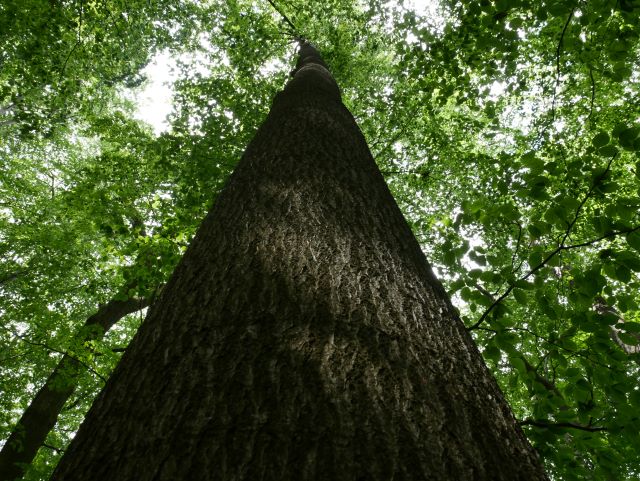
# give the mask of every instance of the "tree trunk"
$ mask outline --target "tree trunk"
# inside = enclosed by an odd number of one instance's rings
[[[25,411],[0,451],[0,481],[11,481],[22,477],[46,439],[47,435],[53,428],[64,405],[77,386],[77,370],[82,368],[81,364],[72,356],[65,354]],[[101,338],[119,320],[126,315],[147,307],[149,301],[142,299],[114,300],[97,309],[99,310],[85,321],[85,327],[79,335],[82,341],[86,341]]]
[[[65,454],[52,479],[85,481],[238,480],[547,480],[536,455],[513,418],[509,408],[396,205],[351,114],[342,104],[338,88],[315,49],[304,43],[293,79],[274,101],[272,109],[170,280]]]

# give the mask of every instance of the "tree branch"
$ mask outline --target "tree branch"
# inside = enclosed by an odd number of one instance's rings
[[[592,117],[595,98],[596,92],[596,88],[595,81],[593,75],[593,69],[589,69],[589,73],[591,85],[591,95],[589,113],[587,120],[591,118]]]
[[[597,360],[593,359],[583,352],[579,351],[575,351],[553,341],[548,338],[541,335],[527,328],[519,327],[512,327],[510,328],[505,328],[506,331],[521,331],[526,332],[533,336],[537,339],[539,339],[568,353],[574,356],[578,356],[590,362],[605,368],[614,372],[622,372]]]
[[[515,267],[515,262],[519,249],[521,245],[522,230],[522,226],[521,222],[513,221],[518,227],[518,235],[517,239],[516,246],[513,252],[511,262],[512,267],[512,271],[515,272],[516,268]]]
[[[423,177],[427,178],[430,177],[430,172],[423,172],[411,170],[394,170],[396,171],[390,170],[380,171],[384,175],[414,175]]]
[[[267,0],[268,2],[276,11],[289,26],[292,30],[297,40],[301,39],[300,38],[298,34],[298,30],[292,22],[278,7],[273,1],[274,0]]]
[[[52,352],[60,354],[64,357],[68,357],[73,361],[81,365],[98,377],[106,384],[107,379],[95,370],[92,367],[73,355],[68,352],[62,351],[42,342],[30,340],[11,329],[10,330],[14,336],[18,338],[27,344],[39,347],[42,347]]]
[[[78,46],[82,44],[82,40],[81,33],[83,18],[83,3],[84,2],[80,1],[80,10],[78,28],[77,35],[77,39],[74,45],[66,57],[61,68],[58,80],[60,82],[65,72],[67,64],[72,55]]]
[[[518,421],[519,426],[527,425],[536,427],[547,428],[563,428],[576,429],[591,432],[608,431],[608,428],[603,426],[598,426],[584,425],[576,423],[568,422],[550,422],[542,420],[534,420],[529,418],[524,420]]]
[[[563,41],[565,34],[573,16],[576,7],[573,7],[570,12],[566,21],[559,40],[556,51],[556,76],[553,95],[552,104],[552,122],[556,121],[555,120],[555,108],[557,91],[560,81],[560,65],[561,53]]]
[[[95,374],[106,383],[105,378],[88,365],[68,352],[63,352],[44,343],[30,340],[15,332],[5,328],[20,339],[29,344],[40,346],[63,355],[56,367],[36,394],[0,450],[0,478],[5,479],[14,479],[22,477],[26,468],[33,460],[40,447],[44,445],[47,436],[56,423],[57,419],[65,404],[73,393],[78,383],[77,366],[83,366]],[[151,301],[151,297],[147,299],[132,299],[120,300],[117,296],[106,304],[99,307],[98,311],[86,319],[84,327],[97,325],[97,329],[80,329],[75,336],[80,343],[100,338],[117,322],[123,317],[147,306]]]
[[[561,241],[557,248],[547,255],[539,264],[532,268],[523,276],[517,281],[525,281],[535,273],[547,265],[552,258],[562,251],[590,245],[606,238],[625,233],[629,233],[638,230],[640,226],[626,230],[618,231],[606,234],[596,239],[582,243],[566,246],[565,243],[578,219],[585,204],[592,194],[595,189],[608,173],[612,163],[617,155],[616,152],[610,159],[603,173],[598,176],[594,181],[592,185],[581,201],[577,208],[573,218],[569,223]],[[493,303],[485,310],[476,323],[466,329],[473,330],[478,328],[485,320],[491,311],[510,294],[512,290],[516,287],[516,283],[510,285],[501,296],[495,299]]]
[[[619,235],[632,233],[636,231],[640,230],[640,225],[634,227],[617,231],[613,231],[603,235],[597,238],[577,244],[568,245],[563,247],[564,250],[568,250],[583,247],[589,246],[597,243],[608,238],[614,237]]]
[[[64,449],[53,446],[46,443],[43,443],[42,446],[52,450],[56,452],[58,454],[64,453],[65,450]]]

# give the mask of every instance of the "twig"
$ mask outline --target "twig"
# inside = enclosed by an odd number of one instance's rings
[[[540,420],[534,420],[529,418],[518,422],[520,426],[527,425],[545,428],[568,428],[581,430],[590,432],[607,431],[608,429],[607,427],[599,426],[595,426],[585,425],[569,422],[561,422],[557,423],[544,421]]]
[[[609,171],[612,163],[617,155],[616,152],[610,159],[604,172],[597,177],[577,208],[573,220],[569,222],[565,233],[558,247],[550,253],[537,265],[529,270],[519,281],[525,281],[532,275],[542,268],[547,265],[550,260],[561,251],[589,245],[612,236],[612,232],[590,242],[566,246],[565,243],[578,219],[581,212],[587,200],[591,197],[592,193]],[[473,330],[482,324],[492,310],[510,294],[512,290],[516,287],[516,283],[510,285],[504,293],[497,298],[484,312],[475,324],[474,324],[466,330]],[[618,231],[614,234],[629,233],[638,230],[639,226],[634,228],[622,231]]]
[[[590,357],[586,354],[580,351],[576,351],[568,348],[562,345],[552,341],[548,338],[537,333],[527,328],[521,327],[513,327],[511,328],[506,328],[505,331],[521,331],[526,332],[530,334],[536,338],[556,347],[571,354],[572,355],[582,357],[588,361],[610,370],[614,372],[621,372],[617,370]]]
[[[589,69],[589,73],[591,84],[591,94],[590,105],[589,114],[587,118],[588,119],[590,119],[593,113],[593,110],[596,92],[596,88],[595,81],[593,75],[593,69]]]
[[[521,244],[522,230],[522,224],[516,221],[512,221],[518,226],[518,234],[516,246],[513,252],[511,262],[512,267],[512,271],[515,272],[515,260],[517,256]]]
[[[568,250],[576,248],[584,247],[589,246],[606,239],[612,237],[618,236],[619,235],[632,233],[640,230],[640,224],[638,226],[631,228],[618,231],[614,231],[610,232],[592,240],[577,244],[568,245],[563,247],[564,250]]]
[[[527,372],[531,372],[534,376],[537,382],[538,382],[548,390],[552,392],[562,399],[563,397],[559,390],[554,383],[542,375],[537,371],[538,368],[533,366],[524,356],[519,357],[524,362]]]
[[[83,19],[83,3],[84,2],[80,1],[80,7],[79,20],[77,34],[77,38],[76,42],[70,51],[64,61],[59,75],[58,82],[62,80],[68,62],[73,53],[82,42],[81,32]]]
[[[68,357],[81,365],[98,377],[106,383],[107,379],[90,366],[81,360],[67,352],[62,351],[52,347],[44,343],[39,342],[30,340],[11,329],[9,329],[15,336],[27,344],[45,348],[46,349]]]
[[[555,120],[555,108],[557,89],[559,85],[560,79],[560,64],[561,52],[564,36],[573,16],[576,7],[573,7],[570,12],[563,29],[557,46],[556,53],[556,79],[554,87],[553,97],[552,102],[552,122],[556,121]]]
[[[281,11],[273,1],[274,0],[267,0],[268,2],[291,28],[294,34],[297,39],[299,38],[298,33],[297,35],[298,30],[288,17]]]
[[[53,446],[46,443],[43,443],[42,446],[52,450],[59,454],[64,453],[65,450],[64,449]]]
[[[405,170],[407,171],[399,170],[385,170],[380,172],[384,175],[415,175],[419,176],[428,177],[430,176],[430,172],[423,172],[412,170]]]

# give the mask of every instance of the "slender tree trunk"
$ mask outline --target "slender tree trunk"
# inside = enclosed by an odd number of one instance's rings
[[[77,371],[83,368],[76,359],[69,355],[65,354],[25,411],[0,451],[0,481],[11,481],[22,477],[46,439],[48,433],[52,430],[65,403],[75,390],[78,381]],[[149,301],[142,299],[129,299],[127,300],[113,300],[99,308],[97,312],[86,320],[85,327],[78,336],[84,341],[99,339],[118,321],[126,315],[137,311],[147,306]]]
[[[517,425],[503,397],[404,220],[370,154],[362,134],[341,101],[339,90],[316,51],[305,43],[294,77],[275,99],[271,111],[191,245],[54,473],[53,480],[219,481],[242,480],[547,480],[535,453]]]

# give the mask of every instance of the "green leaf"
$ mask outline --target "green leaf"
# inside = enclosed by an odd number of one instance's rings
[[[525,280],[519,280],[514,283],[514,286],[520,289],[528,290],[532,290],[535,289],[535,285]]]
[[[523,164],[530,169],[531,172],[539,172],[543,170],[544,165],[544,161],[541,159],[536,157],[533,152],[529,152],[522,157]]]
[[[630,334],[623,332],[619,332],[618,335],[622,341],[626,344],[633,346],[638,345],[640,345],[640,338],[637,337],[631,334]]]
[[[530,253],[530,254],[528,258],[528,262],[530,267],[533,268],[539,265],[542,261],[543,260],[542,256],[542,252],[535,250]]]
[[[609,143],[610,139],[609,135],[605,132],[602,131],[595,136],[594,136],[592,140],[592,144],[595,148],[599,148],[603,147]]]
[[[525,291],[521,289],[517,288],[516,287],[513,291],[514,298],[515,298],[517,302],[524,305],[528,302],[528,298]]]
[[[640,133],[640,127],[634,126],[635,127],[630,127],[623,130],[618,134],[620,145],[629,150],[633,150],[633,145],[635,140]]]
[[[519,357],[511,357],[510,360],[511,365],[517,370],[520,375],[525,375],[527,372],[526,365],[523,359]]]
[[[634,333],[640,333],[640,323],[638,322],[631,322],[627,321],[622,324],[621,329],[622,329],[627,332]]]
[[[631,279],[631,270],[627,267],[623,265],[618,265],[615,269],[615,277],[619,280],[625,283],[628,283]]]
[[[615,257],[618,262],[631,270],[635,272],[640,272],[640,258],[636,254],[631,251],[624,251],[618,253]]]
[[[580,369],[572,367],[570,368],[568,368],[565,372],[566,377],[569,379],[573,379],[577,378],[580,374],[581,373]]]
[[[574,386],[578,389],[586,392],[590,392],[591,390],[591,386],[587,380],[583,378],[579,378],[574,384]]]
[[[501,357],[501,352],[499,348],[493,345],[489,345],[484,349],[482,353],[485,358],[495,361],[498,361]]]
[[[629,245],[630,246],[635,249],[635,250],[640,251],[640,232],[636,231],[630,233],[626,235],[626,240]]]
[[[611,157],[615,156],[618,152],[618,150],[615,146],[611,145],[606,145],[598,150],[599,154],[606,157]]]

